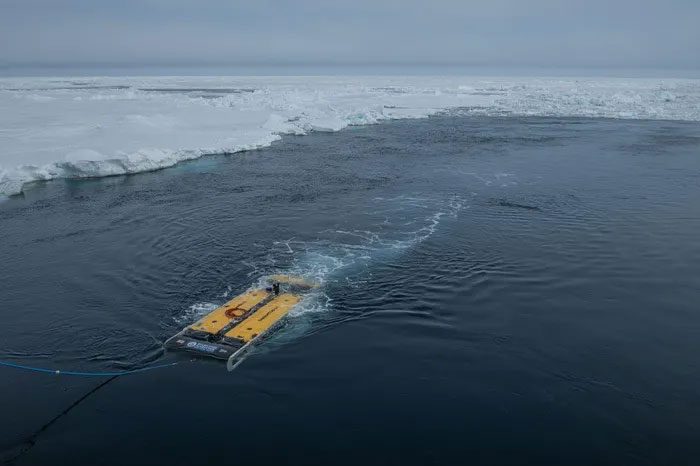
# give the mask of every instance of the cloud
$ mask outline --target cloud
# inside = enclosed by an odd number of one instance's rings
[[[697,46],[700,42],[700,2],[683,0],[654,1],[650,0],[587,1],[519,0],[466,1],[368,0],[324,2],[304,0],[292,1],[269,0],[249,1],[126,0],[119,1],[83,0],[6,0],[0,4],[0,61],[7,63],[59,64],[64,63],[168,64],[319,63],[353,64],[370,63],[513,65],[546,66],[671,67],[700,68]]]

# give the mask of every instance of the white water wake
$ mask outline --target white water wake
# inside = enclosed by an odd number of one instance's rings
[[[315,240],[298,240],[293,238],[276,241],[265,247],[265,254],[255,261],[247,261],[243,264],[251,269],[248,275],[252,281],[249,290],[267,286],[267,277],[274,274],[291,274],[317,283],[321,286],[307,295],[290,313],[294,331],[285,331],[286,339],[301,334],[311,327],[314,316],[328,313],[332,308],[332,301],[324,287],[329,284],[338,284],[351,287],[362,286],[364,273],[376,260],[389,260],[430,238],[445,219],[454,218],[465,208],[467,200],[457,195],[445,199],[425,198],[402,196],[391,198],[374,198],[365,210],[365,217],[351,220],[363,225],[362,229],[354,229],[346,226],[320,231]],[[186,325],[209,313],[224,302],[232,291],[229,287],[215,303],[209,302],[195,303],[174,318],[175,324]]]

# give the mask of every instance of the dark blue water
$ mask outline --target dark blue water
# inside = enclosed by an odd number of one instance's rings
[[[288,138],[265,150],[204,158],[158,172],[125,177],[41,183],[0,204],[0,359],[52,368],[101,371],[138,368],[148,364],[179,361],[175,367],[114,379],[33,438],[34,432],[101,381],[53,376],[0,368],[0,451],[18,464],[157,464],[180,465],[205,464],[577,464],[694,465],[700,457],[700,130],[697,123],[529,118],[467,118],[446,116]],[[163,352],[163,340],[271,272],[299,273],[322,281],[323,285],[233,373],[216,363]]]

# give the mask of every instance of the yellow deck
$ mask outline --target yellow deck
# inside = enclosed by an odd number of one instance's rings
[[[263,290],[256,290],[236,297],[212,312],[191,326],[193,330],[215,334],[222,330],[233,318],[240,317],[264,300],[270,294]]]
[[[299,296],[289,293],[285,293],[280,295],[256,311],[225,334],[226,337],[239,339],[245,342],[249,342],[257,336],[265,332],[289,312],[301,299]]]

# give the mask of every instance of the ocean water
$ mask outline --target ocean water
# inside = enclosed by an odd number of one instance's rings
[[[0,202],[0,282],[3,324],[0,352],[2,360],[51,368],[96,371],[131,369],[154,363],[178,362],[178,366],[118,378],[93,393],[44,430],[42,426],[101,383],[99,379],[70,378],[0,368],[0,452],[20,465],[218,464],[571,464],[695,465],[700,454],[700,235],[700,125],[694,121],[486,115],[455,111],[450,114],[283,138],[260,150],[204,157],[155,172],[91,179],[64,179],[26,184],[22,194]],[[273,336],[264,342],[232,373],[219,363],[164,352],[161,342],[222,302],[276,271],[300,274],[322,282]]]

